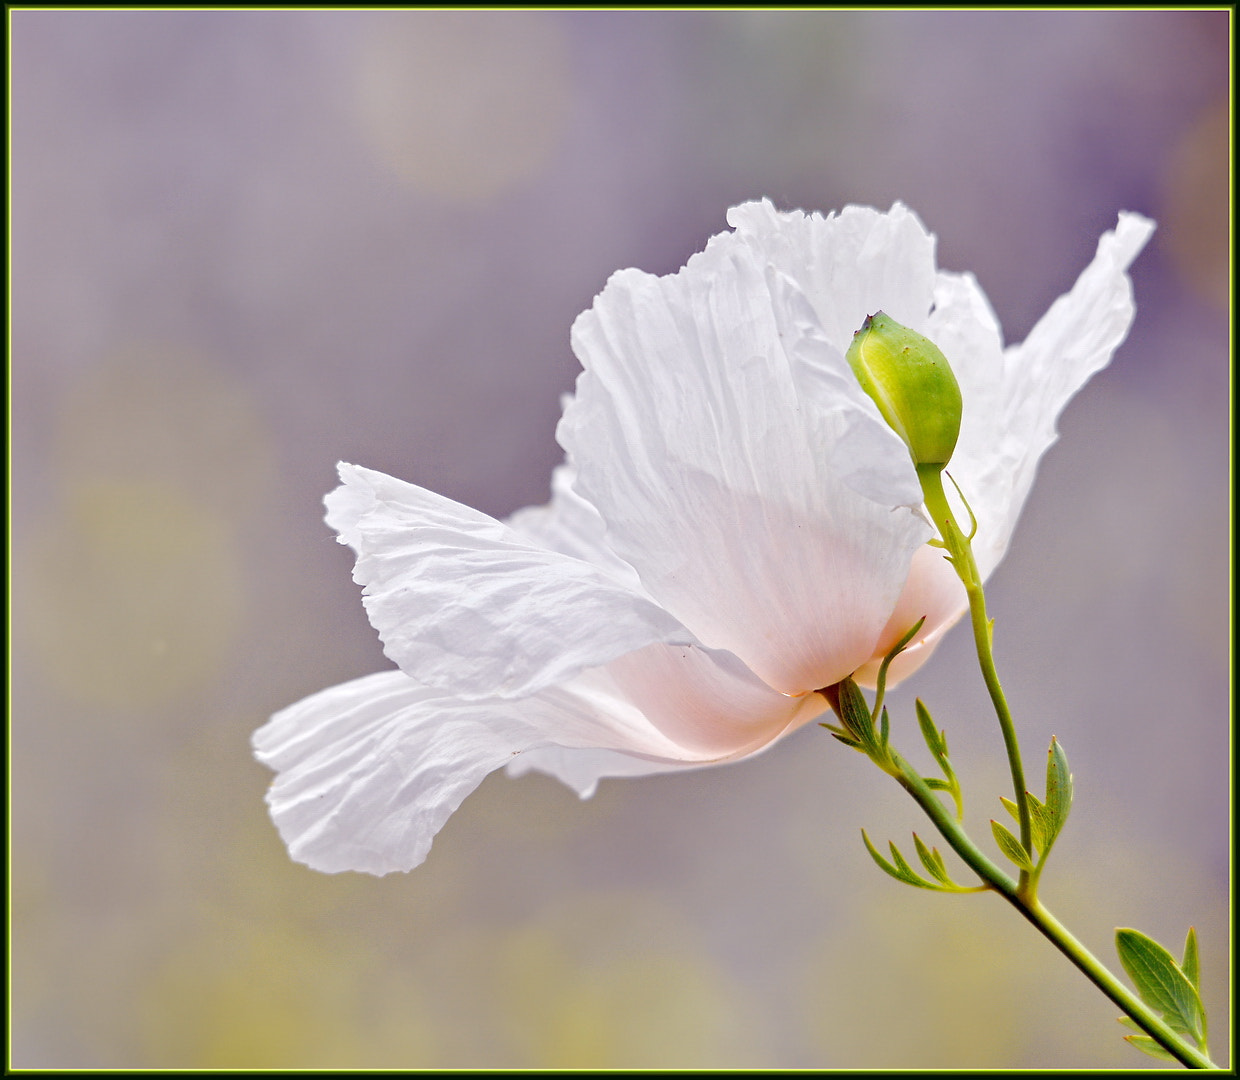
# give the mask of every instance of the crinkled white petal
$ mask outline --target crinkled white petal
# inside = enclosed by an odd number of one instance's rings
[[[547,504],[527,507],[516,512],[506,520],[509,526],[541,547],[580,559],[595,565],[639,593],[644,592],[636,572],[607,546],[603,519],[592,505],[573,489],[576,471],[570,464],[564,464],[554,469],[552,477],[552,498]]]
[[[821,698],[789,699],[768,689],[734,660],[697,650],[652,646],[614,666],[585,673],[571,683],[519,700],[465,700],[420,684],[399,671],[376,674],[322,691],[276,714],[253,738],[257,757],[278,772],[267,797],[272,816],[294,859],[323,871],[359,870],[377,874],[410,869],[425,859],[433,838],[451,814],[488,773],[530,755],[529,765],[561,777],[584,797],[603,775],[634,775],[720,761],[755,752],[822,709]]]
[[[865,318],[881,309],[897,321],[924,334],[935,286],[935,240],[912,211],[897,201],[888,213],[853,204],[827,216],[799,211],[777,212],[768,199],[733,207],[726,216],[739,239],[755,248],[766,262],[795,281],[811,303],[826,339],[843,355]]]
[[[374,675],[327,689],[279,712],[253,736],[257,758],[279,773],[266,796],[272,816],[292,858],[324,873],[355,870],[378,874],[410,869],[424,860],[434,836],[458,805],[490,772],[539,739],[526,723],[493,703],[463,703],[418,684],[398,670]]]
[[[592,798],[601,779],[630,778],[700,768],[715,762],[689,762],[644,758],[616,751],[563,748],[556,745],[533,749],[513,758],[506,770],[509,776],[517,778],[532,772],[541,772],[558,779],[583,799]]]
[[[411,677],[464,698],[524,696],[566,681],[581,671],[657,641],[693,642],[692,635],[662,608],[594,565],[542,548],[501,522],[436,494],[373,471],[341,463],[342,486],[326,498],[328,521],[358,553],[353,578],[364,587],[364,605],[389,657]]]
[[[957,445],[946,471],[965,494],[978,523],[978,536],[995,537],[1006,519],[1011,489],[994,481],[1015,465],[1012,446],[1003,432],[1006,370],[1000,327],[990,304],[971,274],[940,273],[935,290],[935,305],[925,333],[941,349],[951,365],[961,391],[962,403],[961,427]],[[945,480],[945,488],[953,499],[955,494],[953,483]],[[958,503],[962,525],[969,521],[962,505]]]
[[[1084,270],[1070,292],[1056,300],[1022,344],[1009,348],[1005,354],[1001,427],[1002,451],[982,473],[982,486],[1003,491],[1006,512],[1000,526],[988,537],[978,533],[974,552],[984,575],[1001,560],[1033,480],[1039,458],[1057,438],[1056,420],[1067,403],[1093,374],[1107,365],[1129,331],[1135,312],[1131,283],[1126,271],[1154,231],[1154,222],[1136,213],[1121,213],[1115,230],[1102,235],[1093,262]]]
[[[884,431],[874,406],[855,393],[842,404],[807,395],[805,368],[817,364],[842,377],[843,354],[828,341],[793,276],[783,274],[752,244],[729,233],[716,237],[677,274],[660,279],[634,270],[618,272],[573,329],[573,346],[585,369],[556,434],[579,471],[575,487],[603,516],[609,548],[636,570],[646,590],[708,646],[731,651],[772,687],[792,695],[831,684],[867,661],[905,583],[911,557],[930,532],[914,509],[893,502],[920,503],[906,451]],[[877,478],[869,497],[855,488],[866,468]],[[859,447],[876,448],[881,460],[861,459]]]
[[[768,267],[767,279],[779,328],[779,336],[788,361],[792,382],[801,402],[821,431],[829,433],[832,471],[845,485],[868,501],[886,507],[912,507],[921,504],[922,492],[906,445],[883,418],[874,402],[863,390],[846,359],[845,353],[826,339],[811,304],[791,278]]]
[[[987,300],[971,275],[939,274],[935,292],[935,307],[925,331],[947,356],[961,389],[963,408],[961,433],[948,471],[964,493],[978,523],[973,552],[984,577],[1001,561],[1031,486],[1038,460],[1055,439],[1057,416],[1090,376],[1107,364],[1129,329],[1135,311],[1127,269],[1151,235],[1154,224],[1137,214],[1121,213],[1117,229],[1102,236],[1095,258],[1070,291],[1055,302],[1022,345],[1003,349],[999,327]],[[951,484],[947,485],[949,497],[956,499]]]
[[[581,694],[557,686],[520,701],[497,699],[467,701],[419,684],[396,670],[369,676],[322,691],[276,714],[253,738],[258,759],[278,772],[267,797],[272,816],[294,859],[324,872],[358,870],[378,874],[410,869],[423,861],[439,828],[488,773],[509,763],[519,754],[540,746],[629,747],[635,752],[679,753],[678,747],[662,737],[634,710],[598,692]]]
[[[948,472],[968,500],[967,510],[950,484],[945,485],[963,524],[971,510],[978,524],[972,547],[983,578],[1001,561],[1034,478],[1037,462],[1056,437],[1055,424],[1061,410],[1092,374],[1106,365],[1128,332],[1135,311],[1127,269],[1153,232],[1153,223],[1137,214],[1121,214],[1117,229],[1102,236],[1096,256],[1069,293],[1057,300],[1023,344],[1004,351],[997,319],[972,275],[938,274],[934,309],[924,331],[948,357],[960,386],[964,405],[960,436]],[[888,675],[892,684],[916,671],[948,629],[968,609],[965,593],[939,553],[928,548],[915,559],[906,588],[870,663],[857,672],[858,681],[873,682],[883,655],[922,612],[929,617],[911,647],[894,661]]]

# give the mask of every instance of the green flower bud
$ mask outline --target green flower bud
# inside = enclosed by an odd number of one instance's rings
[[[865,392],[874,400],[885,420],[907,445],[915,465],[942,468],[951,458],[959,433],[962,405],[960,391],[948,362],[940,350],[925,337],[905,327],[880,311],[866,318],[847,352],[847,359]]]

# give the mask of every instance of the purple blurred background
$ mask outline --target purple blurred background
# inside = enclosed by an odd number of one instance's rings
[[[1128,344],[1067,410],[990,598],[1001,665],[1035,776],[1052,733],[1068,748],[1079,800],[1043,887],[1048,904],[1107,960],[1114,926],[1135,925],[1175,948],[1196,924],[1219,1062],[1226,1062],[1229,866],[1229,11],[975,12],[21,11],[10,13],[12,181],[12,1064],[21,1067],[1141,1067],[1106,1001],[997,899],[923,894],[883,878],[862,850],[858,829],[907,842],[917,811],[876,769],[811,727],[738,767],[604,784],[586,804],[547,778],[493,776],[465,804],[412,875],[324,877],[290,862],[261,801],[270,775],[249,756],[248,737],[270,712],[312,691],[387,666],[320,506],[339,458],[386,471],[498,515],[547,498],[559,401],[577,374],[567,328],[619,266],[670,273],[724,225],[727,206],[756,196],[805,210],[906,201],[938,236],[940,266],[975,272],[1014,342],[1083,269],[1119,209],[1143,211],[1161,227],[1133,270],[1138,312]],[[912,697],[923,696],[952,741],[979,840],[1005,789],[1005,763],[963,629],[892,700],[898,739],[913,747]]]

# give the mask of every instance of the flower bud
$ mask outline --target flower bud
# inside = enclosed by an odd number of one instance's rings
[[[865,392],[874,400],[882,416],[907,445],[916,466],[944,467],[951,458],[959,433],[962,404],[959,388],[948,362],[940,350],[925,337],[905,327],[880,311],[866,318],[847,352],[847,360]]]

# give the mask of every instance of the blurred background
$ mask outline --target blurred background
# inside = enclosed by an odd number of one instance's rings
[[[568,327],[617,267],[671,273],[724,226],[727,206],[765,195],[783,209],[908,202],[938,236],[941,267],[975,271],[1013,342],[1071,285],[1122,208],[1156,217],[1160,229],[1133,271],[1139,313],[1127,344],[1066,410],[1007,559],[991,580],[999,659],[1036,781],[1052,733],[1067,746],[1079,799],[1044,886],[1047,904],[1108,961],[1114,926],[1135,925],[1177,950],[1190,923],[1198,928],[1216,1061],[1229,1060],[1229,92],[1230,12],[66,11],[11,11],[12,359],[11,1063],[20,1067],[1141,1067],[1108,1002],[998,899],[928,894],[897,885],[871,865],[858,833],[903,841],[924,823],[896,786],[812,725],[749,763],[677,776],[606,782],[588,803],[544,777],[491,776],[442,831],[426,864],[407,876],[321,875],[290,862],[262,803],[270,774],[250,757],[249,735],[273,711],[329,684],[388,667],[320,508],[340,458],[386,471],[498,515],[547,499],[560,397],[576,378]],[[1006,786],[1005,765],[965,630],[959,627],[893,702],[899,739],[915,753],[914,694],[948,731],[980,840]]]

